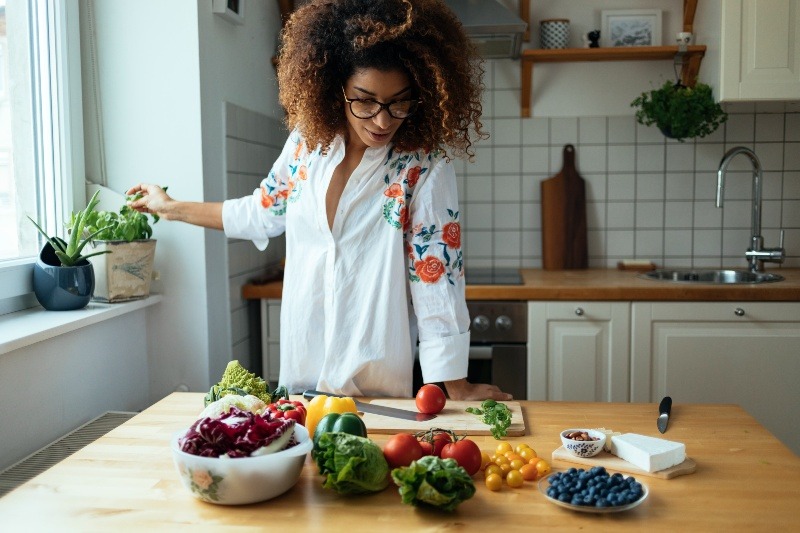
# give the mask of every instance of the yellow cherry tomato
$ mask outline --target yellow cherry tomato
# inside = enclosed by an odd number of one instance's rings
[[[536,453],[533,449],[527,448],[529,449],[522,450],[519,454],[524,461],[529,462],[532,461],[530,460],[537,457]]]
[[[510,443],[506,441],[502,441],[496,445],[496,452],[498,455],[503,454],[507,452],[512,450],[512,447]]]
[[[504,454],[507,459],[508,457],[509,461],[512,461],[517,459],[521,459],[521,455],[520,455],[515,452],[511,451]]]
[[[481,465],[480,469],[483,470],[492,462],[490,457],[488,453],[484,451],[481,451]]]
[[[510,462],[511,469],[518,470],[527,463],[523,460],[521,458],[519,459],[515,459]]]
[[[538,476],[538,472],[535,465],[529,464],[525,464],[519,469],[522,476],[525,481],[535,481]]]
[[[506,478],[506,482],[509,486],[514,488],[522,486],[524,482],[523,476],[519,470],[512,470],[508,472]]]
[[[494,474],[498,475],[502,477],[503,473],[501,467],[495,464],[490,464],[485,468],[484,473],[485,477],[487,477],[493,474]]]
[[[504,465],[500,465],[501,471],[501,476],[505,478],[508,473],[513,470],[510,464],[502,464]]]
[[[515,450],[516,453],[521,455],[522,450],[530,449],[529,445],[528,445],[524,443],[521,443],[516,445]]]
[[[543,459],[538,460],[534,466],[536,467],[538,474],[538,479],[547,475],[551,472],[551,468],[548,462]]]
[[[494,463],[500,466],[511,463],[510,462],[510,460],[506,457],[502,455],[498,455],[495,459]]]
[[[488,489],[492,491],[499,491],[502,486],[502,478],[497,474],[491,474],[485,478],[485,483]]]

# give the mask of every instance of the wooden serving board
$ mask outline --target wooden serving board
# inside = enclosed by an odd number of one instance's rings
[[[480,407],[480,401],[454,401],[448,400],[445,407],[434,419],[424,422],[419,422],[390,417],[369,413],[364,413],[362,418],[369,433],[384,434],[392,434],[402,432],[412,433],[429,429],[434,427],[452,430],[457,433],[465,433],[469,435],[491,435],[490,426],[482,422],[481,417],[464,411],[468,407]],[[520,436],[525,435],[525,424],[520,403],[511,401],[503,402],[512,412],[511,426],[507,430],[508,436]],[[416,404],[414,399],[380,399],[369,403],[417,412]]]
[[[654,472],[649,472],[639,468],[629,462],[622,459],[608,452],[602,451],[597,456],[585,458],[575,456],[562,446],[552,452],[552,462],[562,462],[575,463],[592,467],[595,466],[602,466],[611,471],[617,471],[631,474],[665,479],[669,479],[683,475],[694,473],[696,469],[696,465],[695,461],[688,457],[681,464],[662,470]]]
[[[575,166],[575,147],[568,143],[563,150],[563,169],[552,177],[541,182],[542,252],[542,265],[544,270],[584,269],[588,267],[588,258],[585,181],[578,173]]]

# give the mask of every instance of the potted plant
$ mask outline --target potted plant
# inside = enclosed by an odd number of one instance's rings
[[[153,231],[149,217],[129,207],[127,203],[139,197],[126,197],[126,201],[117,212],[109,211],[93,211],[85,217],[83,232],[92,235],[91,250],[101,252],[114,252],[109,255],[98,256],[92,260],[95,270],[96,284],[93,299],[106,302],[119,302],[144,298],[149,296],[156,242],[152,237]],[[78,214],[74,214],[69,223],[69,227],[78,227]],[[157,215],[151,215],[153,225],[160,219]]]
[[[87,258],[108,253],[104,250],[91,250],[84,255],[83,251],[97,232],[91,232],[84,237],[84,230],[87,218],[93,213],[98,201],[98,193],[95,193],[84,210],[73,215],[73,225],[67,241],[56,236],[50,237],[36,221],[28,217],[47,241],[41,251],[33,268],[33,286],[35,295],[40,304],[47,310],[72,310],[84,308],[91,299],[95,285],[93,265]]]
[[[665,136],[682,142],[688,138],[703,137],[713,132],[727,119],[727,115],[719,104],[713,98],[711,86],[698,82],[693,88],[667,81],[660,88],[644,93],[632,101],[631,106],[637,108],[635,115],[637,122],[647,126],[655,124]]]

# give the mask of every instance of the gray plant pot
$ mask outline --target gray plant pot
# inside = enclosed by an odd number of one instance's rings
[[[93,293],[95,284],[94,271],[92,264],[87,260],[78,265],[70,267],[61,266],[53,248],[50,244],[46,243],[39,255],[33,269],[33,286],[35,295],[40,304],[47,310],[62,311],[81,309],[89,303]]]

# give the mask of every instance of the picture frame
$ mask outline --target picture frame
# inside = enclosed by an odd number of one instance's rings
[[[212,12],[231,23],[238,25],[244,24],[244,6],[245,0],[213,0],[212,5]]]
[[[601,40],[602,46],[611,47],[640,46],[662,46],[662,11],[658,9],[626,9],[624,10],[602,10],[601,15]]]

